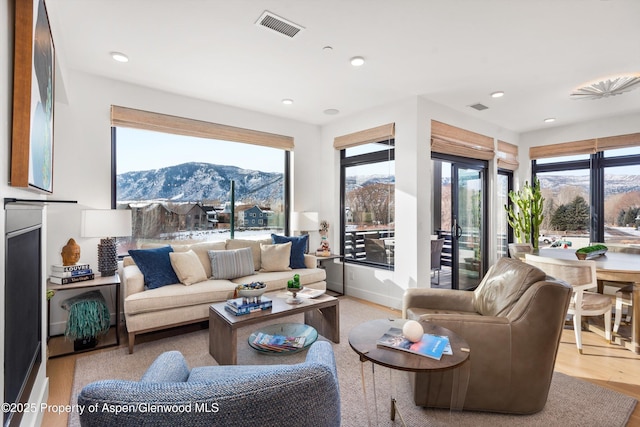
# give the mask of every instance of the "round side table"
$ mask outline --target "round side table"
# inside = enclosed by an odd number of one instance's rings
[[[402,328],[406,319],[377,319],[360,324],[351,330],[349,336],[349,343],[351,347],[360,357],[363,392],[366,398],[364,379],[364,362],[368,361],[392,369],[411,372],[434,372],[454,369],[450,410],[462,410],[466,394],[470,370],[470,349],[466,340],[450,330],[430,322],[421,322],[424,328],[424,333],[448,336],[453,354],[449,355],[443,355],[440,360],[399,350],[376,346],[376,341],[391,328]],[[396,398],[391,397],[391,420],[394,420],[397,409]]]

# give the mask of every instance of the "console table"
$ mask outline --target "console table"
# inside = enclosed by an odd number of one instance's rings
[[[116,291],[115,312],[115,326],[111,326],[104,343],[101,343],[92,348],[77,351],[73,350],[73,342],[68,341],[63,335],[50,336],[48,331],[47,336],[49,344],[49,358],[53,358],[107,347],[117,346],[120,344],[119,327],[118,319],[120,314],[120,287],[121,283],[119,275],[117,273],[113,276],[99,276],[94,279],[75,283],[62,285],[54,284],[47,280],[47,289],[55,291],[56,293],[71,290],[94,288],[101,288],[107,286],[114,286]],[[50,322],[50,307],[48,303],[47,318],[47,325],[49,328]],[[114,329],[115,338],[111,335]]]

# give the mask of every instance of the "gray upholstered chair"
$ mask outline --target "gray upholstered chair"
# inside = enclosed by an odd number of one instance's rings
[[[434,323],[449,329],[464,338],[470,345],[470,370],[468,386],[463,409],[520,414],[528,414],[540,411],[545,405],[547,398],[565,318],[571,295],[571,288],[568,284],[547,277],[543,271],[519,260],[502,257],[487,273],[474,292],[458,290],[414,288],[406,290],[403,300],[403,314],[405,318]],[[415,404],[423,406],[449,408],[454,374],[450,371],[411,374]]]
[[[215,366],[189,368],[181,353],[174,351],[163,353],[157,358],[139,381],[108,380],[95,382],[84,387],[78,397],[78,403],[86,408],[95,407],[96,411],[84,411],[80,416],[81,426],[225,426],[260,427],[280,425],[313,426],[340,426],[340,396],[334,356],[331,345],[325,341],[317,341],[309,348],[305,362],[293,365]],[[153,408],[170,409],[153,412]]]

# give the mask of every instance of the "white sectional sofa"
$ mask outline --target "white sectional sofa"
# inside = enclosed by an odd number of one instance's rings
[[[129,343],[129,353],[133,352],[136,335],[144,333],[207,320],[209,315],[208,311],[211,304],[232,298],[237,285],[254,282],[264,282],[267,286],[267,292],[286,288],[288,280],[292,279],[294,274],[299,274],[301,285],[313,289],[326,290],[326,274],[323,269],[317,268],[315,256],[304,254],[304,268],[290,269],[286,268],[281,271],[260,271],[263,266],[262,254],[266,247],[261,248],[261,244],[271,245],[271,239],[257,241],[235,239],[219,242],[205,242],[188,245],[182,244],[170,244],[175,253],[193,251],[202,265],[208,279],[191,284],[175,283],[152,289],[147,289],[143,273],[130,256],[123,260],[123,281],[124,311]],[[254,265],[254,274],[228,279],[214,279],[208,251],[230,251],[251,247]],[[154,245],[143,246],[143,248],[156,248],[167,245]]]

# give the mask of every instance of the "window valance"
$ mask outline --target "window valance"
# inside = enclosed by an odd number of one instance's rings
[[[431,123],[431,150],[438,153],[458,155],[459,156],[484,160],[490,160],[494,158],[494,139],[490,137],[432,120]]]
[[[640,146],[640,133],[630,134],[568,142],[548,145],[531,147],[529,153],[531,160],[543,158],[556,157],[583,154],[593,154],[600,151],[629,147]]]
[[[499,140],[498,143],[497,160],[497,164],[499,168],[510,170],[515,170],[519,167],[518,156],[518,146]]]
[[[340,150],[364,144],[378,142],[395,138],[395,122],[387,124],[365,130],[352,133],[334,138],[334,148]]]
[[[126,127],[173,134],[244,143],[288,150],[294,150],[294,141],[293,137],[224,125],[215,123],[129,108],[111,105],[111,126]]]

